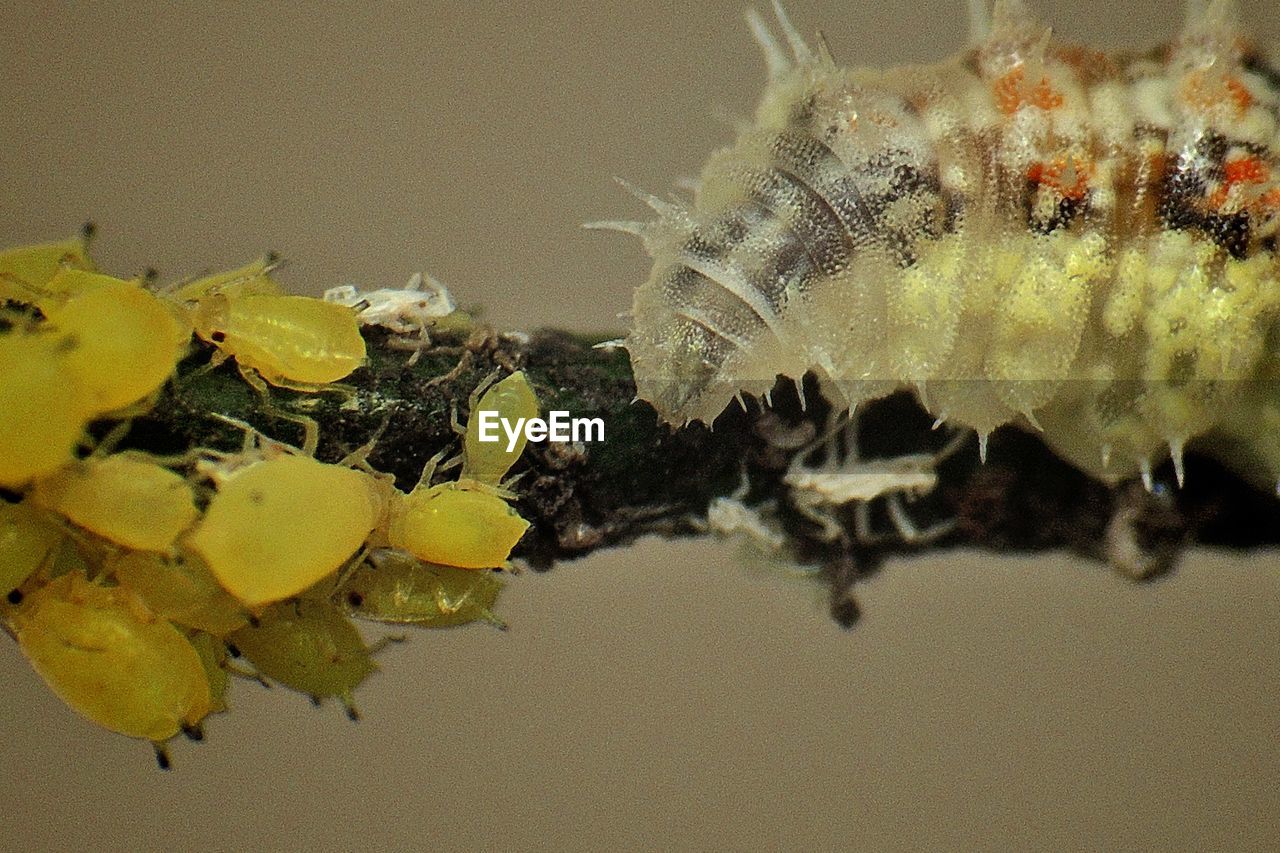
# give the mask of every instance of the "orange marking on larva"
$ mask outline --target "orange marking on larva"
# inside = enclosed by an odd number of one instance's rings
[[[1046,78],[1042,78],[1032,91],[1031,103],[1043,110],[1051,110],[1062,106],[1064,100],[1061,94],[1052,89]]]
[[[1270,166],[1257,156],[1247,155],[1238,159],[1226,162],[1223,167],[1224,177],[1220,186],[1210,195],[1208,202],[1210,207],[1216,209],[1223,207],[1226,203],[1233,187],[1242,184],[1259,184],[1267,182],[1270,178]]]
[[[1033,86],[1029,86],[1025,81],[1024,67],[1019,65],[1008,72],[996,81],[993,88],[999,109],[1006,115],[1013,115],[1023,106],[1029,104],[1043,110],[1051,110],[1062,106],[1064,101],[1063,96],[1051,87],[1047,78],[1043,77]]]
[[[1270,176],[1269,165],[1259,157],[1253,156],[1247,156],[1239,159],[1230,161],[1224,164],[1224,181],[1227,186],[1242,183],[1261,183],[1267,181]]]
[[[1233,76],[1227,76],[1217,71],[1197,70],[1189,73],[1184,77],[1179,93],[1183,102],[1197,111],[1210,112],[1217,110],[1224,104],[1230,104],[1235,115],[1240,116],[1254,104],[1253,96],[1241,80]]]
[[[1004,114],[1011,115],[1016,112],[1021,105],[1022,101],[1020,90],[1024,70],[1019,66],[1008,72],[997,80],[992,88],[999,108]]]
[[[1238,114],[1242,114],[1254,104],[1254,98],[1242,81],[1235,77],[1231,77],[1226,80],[1225,85],[1231,100],[1235,107]]]
[[[1065,157],[1060,157],[1048,163],[1039,162],[1032,164],[1027,173],[1028,180],[1042,186],[1049,186],[1068,199],[1079,200],[1085,196],[1089,188],[1089,182],[1094,170],[1093,163],[1070,155]]]

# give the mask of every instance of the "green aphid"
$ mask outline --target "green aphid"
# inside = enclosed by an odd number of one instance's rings
[[[498,596],[505,584],[495,571],[464,569],[423,562],[403,552],[385,549],[371,553],[367,561],[353,572],[339,591],[339,601],[351,614],[377,621],[433,628],[452,627],[483,620],[505,631],[506,625],[493,611]]]
[[[344,704],[350,719],[359,719],[352,701],[353,691],[378,667],[371,658],[387,641],[368,647],[349,617],[328,602],[300,599],[268,606],[256,622],[227,636],[227,643],[255,667],[260,676],[310,696],[317,705],[325,697],[336,697]]]

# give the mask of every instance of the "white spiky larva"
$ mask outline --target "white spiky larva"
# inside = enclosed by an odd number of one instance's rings
[[[658,214],[656,221],[598,223],[640,236],[656,264],[634,297],[634,328],[627,339],[639,393],[669,422],[712,421],[736,395],[766,395],[780,374],[796,379],[813,370],[828,394],[849,407],[909,387],[937,420],[975,428],[982,439],[1006,422],[1038,431],[1066,459],[1107,481],[1149,472],[1169,452],[1181,481],[1183,448],[1194,439],[1260,483],[1276,484],[1280,463],[1280,396],[1272,379],[1280,378],[1280,275],[1276,246],[1280,222],[1280,73],[1238,35],[1230,2],[1193,3],[1180,37],[1158,52],[1115,56],[1055,42],[1018,0],[971,4],[974,46],[945,63],[878,71],[838,68],[823,47],[810,49],[775,1],[781,42],[754,11],[747,22],[763,49],[770,76],[752,125],[706,163],[692,206],[638,193]]]

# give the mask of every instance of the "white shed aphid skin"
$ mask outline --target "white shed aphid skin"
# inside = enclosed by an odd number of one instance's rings
[[[845,528],[833,513],[846,505],[853,504],[855,534],[860,544],[869,545],[884,540],[871,529],[870,503],[882,496],[898,537],[907,545],[925,545],[951,532],[955,525],[954,519],[938,522],[921,531],[910,518],[902,502],[903,497],[910,499],[928,494],[936,488],[938,481],[937,466],[962,448],[972,434],[967,430],[958,431],[936,454],[910,454],[884,459],[860,459],[857,446],[857,418],[834,415],[826,435],[806,450],[796,454],[783,478],[792,507],[823,528],[822,538],[832,541],[845,536]],[[804,463],[817,449],[824,449],[825,457],[821,464],[811,467]],[[843,457],[838,446],[842,433],[845,445]]]
[[[361,291],[354,285],[345,285],[325,290],[323,300],[358,309],[357,318],[361,324],[379,326],[403,336],[416,335],[410,347],[414,351],[408,364],[413,365],[430,343],[428,329],[435,321],[454,312],[456,305],[447,287],[432,276],[418,272],[413,274],[404,288]]]
[[[721,538],[735,540],[746,545],[754,552],[767,556],[779,556],[785,553],[787,540],[782,530],[768,518],[776,512],[776,503],[771,501],[755,506],[748,506],[744,501],[751,486],[744,468],[741,484],[728,496],[716,497],[709,503],[705,520],[695,520],[695,525]]]
[[[747,19],[765,55],[770,77],[753,121],[707,161],[692,204],[637,193],[658,215],[655,221],[598,224],[640,236],[656,263],[635,296],[629,350],[639,393],[668,423],[711,422],[738,393],[764,395],[780,375],[796,379],[813,370],[834,402],[848,408],[908,387],[934,417],[976,430],[983,447],[989,432],[1006,423],[1037,431],[1060,456],[1109,483],[1149,470],[1171,455],[1180,480],[1183,450],[1191,440],[1267,488],[1280,481],[1280,445],[1265,425],[1280,420],[1275,347],[1280,334],[1280,73],[1236,29],[1232,3],[1192,1],[1180,35],[1155,52],[1110,55],[1054,41],[1019,0],[997,0],[989,17],[978,3],[972,47],[947,62],[880,71],[839,68],[824,47],[810,48],[775,1],[781,41],[754,12]]]

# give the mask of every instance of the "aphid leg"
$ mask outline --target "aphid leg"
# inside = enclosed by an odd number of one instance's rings
[[[163,743],[157,742],[152,743],[157,764],[161,770],[167,770],[171,769],[171,761],[166,747]]]
[[[274,685],[269,682],[266,678],[256,671],[244,669],[230,663],[226,663],[223,668],[232,676],[254,681],[262,687],[266,689],[273,689]]]
[[[430,388],[436,385],[454,381],[464,372],[469,369],[474,359],[473,353],[468,349],[463,349],[462,354],[457,364],[449,372],[433,378],[426,383],[423,388]]]
[[[366,542],[355,556],[347,561],[337,572],[332,588],[335,592],[343,587],[352,574],[367,561],[374,547]]]
[[[859,567],[853,555],[845,552],[824,567],[829,587],[829,611],[834,621],[844,629],[852,628],[860,616],[860,609],[856,599],[852,593],[852,589],[860,575]]]
[[[207,363],[188,372],[179,380],[176,374],[170,379],[179,388],[188,386],[193,382],[216,369],[228,360],[231,356],[219,349],[215,349]]]
[[[428,459],[423,468],[418,482],[413,489],[416,490],[422,488],[429,488],[433,477],[436,472],[437,468],[447,452],[447,449],[443,449]]]
[[[388,636],[380,639],[368,647],[367,652],[370,656],[376,655],[391,645],[407,642],[407,636],[400,634]]]
[[[304,394],[334,393],[344,397],[340,408],[350,410],[358,408],[358,389],[351,385],[337,382],[327,383],[310,383],[296,382],[282,378],[278,378],[272,383],[278,387]]]
[[[481,617],[487,622],[496,628],[501,631],[505,631],[509,630],[508,624],[488,608],[481,608],[478,612]]]
[[[407,367],[411,368],[416,365],[423,352],[430,348],[431,340],[427,330],[427,325],[424,323],[419,326],[417,339],[414,343],[412,354],[406,363]]]
[[[306,456],[314,456],[319,440],[319,425],[315,420],[307,416],[288,412],[275,405],[271,398],[268,385],[254,369],[241,366],[239,371],[244,379],[262,397],[262,410],[266,415],[292,422],[301,426],[304,431],[304,439],[301,449]]]
[[[870,501],[856,501],[854,507],[855,537],[860,544],[867,546],[874,544],[882,538],[873,532],[870,516]]]
[[[455,434],[466,436],[466,426],[462,424],[459,418],[459,410],[456,400],[450,402],[450,425]]]
[[[501,368],[495,368],[475,386],[468,398],[468,419],[473,415],[483,394],[497,381],[502,372]],[[458,430],[465,434],[465,428]],[[457,428],[457,423],[455,419],[454,424],[456,430]]]
[[[954,530],[958,522],[956,518],[936,523],[921,531],[906,513],[899,493],[893,493],[886,498],[886,505],[891,519],[897,532],[905,544],[923,546],[938,540]]]
[[[821,527],[822,531],[821,537],[823,541],[832,542],[846,537],[845,529],[830,513],[821,508],[821,506],[806,500],[802,500],[793,502],[796,509],[809,520]]]
[[[436,595],[437,605],[444,612],[452,614],[461,609],[471,597],[470,590],[458,599],[450,599],[442,590],[438,590]],[[500,630],[504,631],[508,630],[508,624],[487,607],[479,607],[478,612],[480,617]]]
[[[349,453],[337,464],[341,466],[355,468],[372,474],[377,472],[370,466],[368,459],[389,425],[392,413],[388,412],[367,442]]]
[[[194,742],[202,742],[205,737],[203,727],[201,723],[191,724],[184,723],[181,724],[181,731],[186,738]]]

